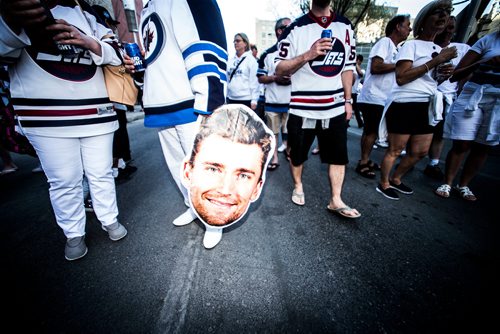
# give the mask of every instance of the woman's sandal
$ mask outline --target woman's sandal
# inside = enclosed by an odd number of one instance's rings
[[[369,167],[373,170],[376,171],[380,171],[381,169],[381,168],[377,163],[372,161],[373,160],[369,160],[368,163]]]
[[[440,186],[434,191],[436,195],[441,196],[439,197],[448,198],[450,195],[451,187],[447,184],[443,184]]]
[[[470,201],[476,201],[477,199],[475,195],[472,192],[467,186],[459,187],[461,186],[457,185],[454,188],[455,190],[459,192],[460,196],[465,200]]]
[[[358,163],[358,164],[355,170],[357,173],[366,178],[370,178],[371,179],[375,178],[376,174],[375,173],[370,166],[369,163],[363,164]]]

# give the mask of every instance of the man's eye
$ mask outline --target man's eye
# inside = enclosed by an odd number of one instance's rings
[[[243,180],[247,180],[251,179],[251,175],[250,174],[242,173],[238,175],[238,178]]]
[[[206,169],[207,171],[215,173],[218,172],[219,169],[215,167],[211,166],[208,166]]]

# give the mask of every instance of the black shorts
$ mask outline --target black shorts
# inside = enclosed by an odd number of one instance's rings
[[[318,144],[320,148],[319,152],[322,163],[337,165],[344,165],[348,164],[347,142],[347,127],[346,115],[345,113],[330,119],[328,129],[322,129],[322,120],[316,121],[316,128],[312,129],[302,129],[303,118],[290,113],[287,124],[288,134],[288,145],[290,148],[290,155],[291,161],[294,166],[302,165],[308,158],[309,151],[316,136],[318,139]]]
[[[358,107],[362,114],[364,123],[364,133],[369,134],[378,133],[379,125],[383,114],[384,106],[380,105],[366,103],[358,102]]]
[[[251,108],[251,100],[233,100],[229,98],[227,98],[227,104],[242,104],[250,108]]]
[[[429,125],[428,110],[429,102],[412,102],[404,103],[392,102],[386,113],[386,121],[388,133],[399,134],[419,135],[420,134],[430,134],[434,133],[434,127]]]

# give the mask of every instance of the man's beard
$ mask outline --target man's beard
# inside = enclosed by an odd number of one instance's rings
[[[331,0],[312,0],[313,4],[317,6],[322,8],[329,7],[331,3]]]

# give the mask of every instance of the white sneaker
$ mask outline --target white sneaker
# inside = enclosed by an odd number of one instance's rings
[[[38,166],[33,169],[32,168],[32,173],[39,173],[43,172],[43,169],[40,163]]]
[[[219,228],[207,227],[204,235],[203,244],[206,249],[210,249],[216,246],[220,241],[222,237],[222,228]]]
[[[183,226],[188,224],[195,220],[197,217],[193,210],[190,209],[192,208],[188,208],[187,210],[173,221],[173,225],[178,226]]]
[[[284,144],[283,144],[278,148],[278,152],[280,152],[280,153],[286,150],[287,146]]]
[[[120,158],[118,161],[118,168],[123,169],[125,169],[126,165],[126,164],[123,159]]]
[[[378,141],[377,139],[376,143],[379,147],[386,148],[390,147],[389,146],[388,142],[386,141]]]

